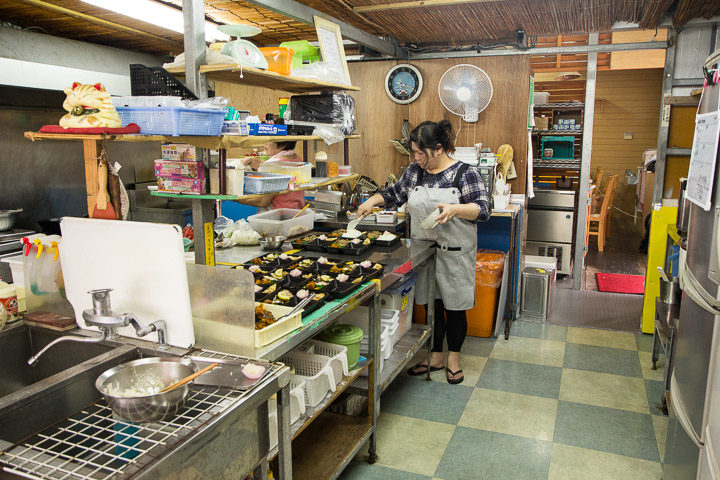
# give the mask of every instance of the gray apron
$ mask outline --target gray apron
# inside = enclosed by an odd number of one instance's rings
[[[420,169],[417,185],[409,194],[407,205],[411,218],[411,235],[413,239],[432,241],[436,243],[436,272],[434,281],[436,282],[436,298],[442,299],[446,310],[467,310],[473,307],[474,301],[477,243],[477,228],[475,223],[455,217],[445,224],[438,224],[434,229],[424,229],[419,225],[440,203],[453,204],[460,204],[459,182],[469,165],[460,165],[451,188],[429,188],[423,184],[424,170]],[[427,267],[418,272],[416,295],[417,303],[423,305],[428,303],[429,280]]]

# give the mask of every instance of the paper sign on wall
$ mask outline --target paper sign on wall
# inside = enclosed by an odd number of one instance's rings
[[[720,112],[716,110],[710,113],[698,114],[696,118],[695,132],[688,175],[686,198],[705,210],[710,211],[714,178],[720,131]]]

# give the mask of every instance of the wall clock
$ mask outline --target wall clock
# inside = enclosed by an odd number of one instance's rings
[[[416,100],[422,92],[423,85],[423,81],[421,73],[415,66],[408,64],[399,64],[392,67],[387,74],[385,80],[385,89],[387,94],[395,103],[402,104],[408,104]]]

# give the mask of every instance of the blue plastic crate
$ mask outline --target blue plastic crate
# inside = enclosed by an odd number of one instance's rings
[[[116,107],[123,126],[133,122],[140,127],[140,133],[147,135],[170,135],[175,136],[184,135],[220,136],[222,130],[223,120],[226,113],[225,109],[193,109],[181,107]]]
[[[264,124],[260,123],[249,123],[249,135],[279,135],[277,136],[287,135],[287,125]]]

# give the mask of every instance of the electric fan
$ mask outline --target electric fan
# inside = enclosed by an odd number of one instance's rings
[[[463,64],[449,68],[441,77],[438,87],[438,94],[444,107],[453,114],[460,116],[467,122],[477,122],[479,113],[483,111],[490,103],[493,93],[492,83],[485,71],[473,65]]]

